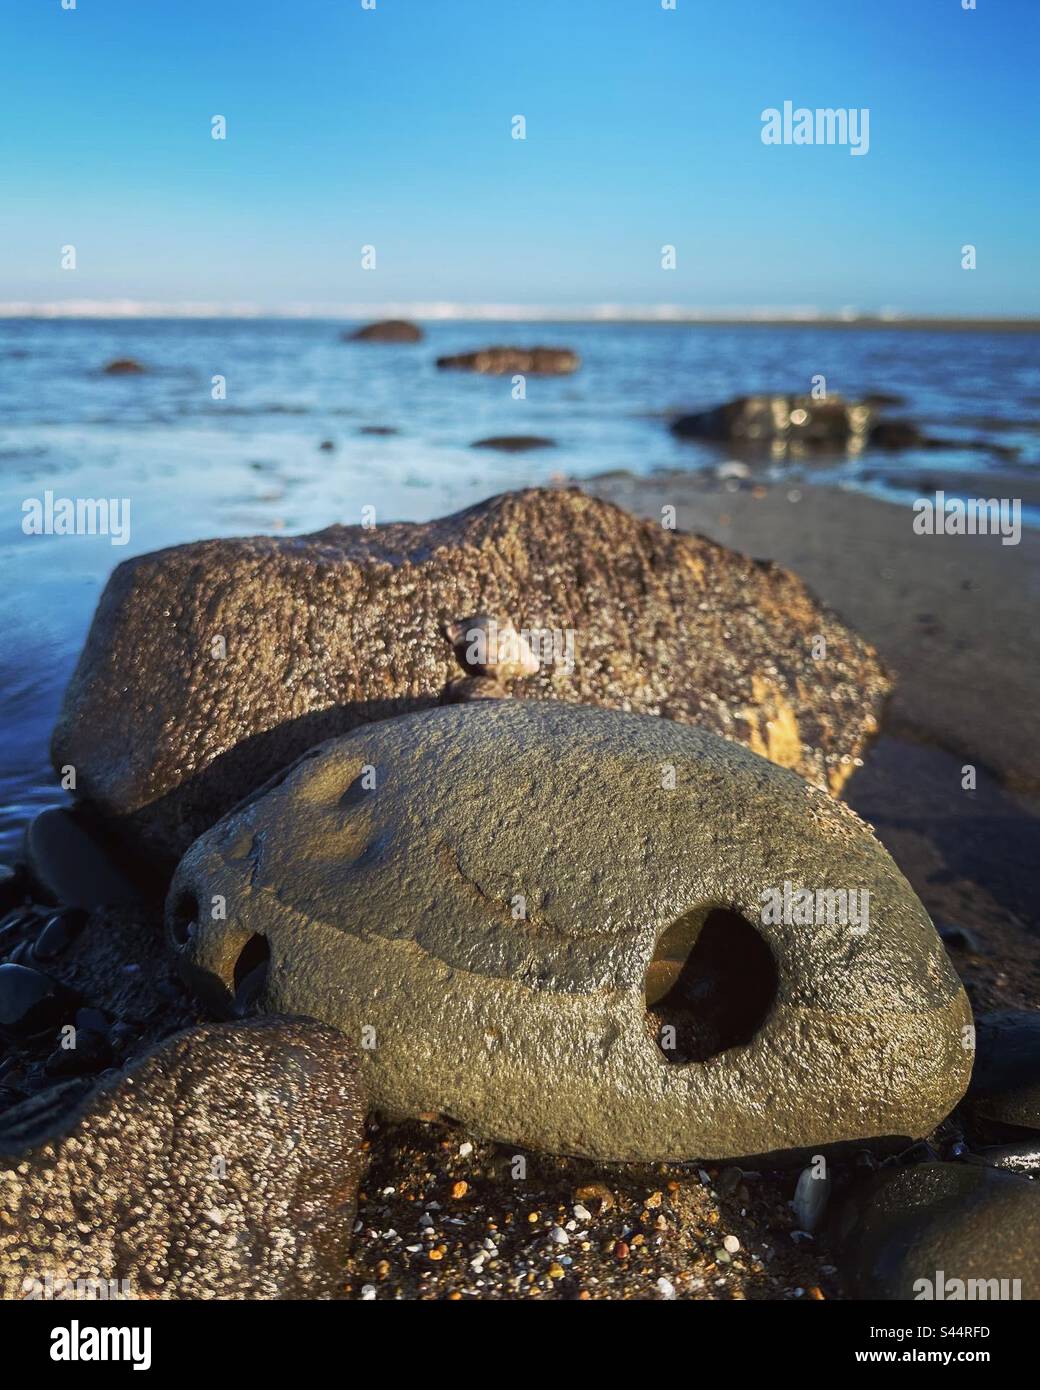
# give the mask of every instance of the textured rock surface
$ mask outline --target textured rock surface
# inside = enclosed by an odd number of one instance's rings
[[[966,1086],[971,1063],[968,1004],[930,921],[872,832],[839,802],[735,744],[674,722],[554,703],[488,700],[381,723],[310,752],[274,786],[235,812],[192,847],[178,869],[167,904],[170,937],[200,987],[228,996],[263,938],[271,961],[261,1002],[273,1011],[308,1011],[362,1043],[369,1026],[377,1043],[362,1059],[374,1103],[394,1112],[448,1114],[486,1135],[550,1151],[632,1160],[747,1155],[872,1136],[925,1134],[952,1108]],[[817,889],[869,890],[869,928],[861,935],[840,924],[760,925],[763,890],[787,881]],[[214,894],[226,900],[226,921],[212,921]]]
[[[855,1297],[907,1301],[928,1295],[928,1287],[917,1281],[929,1281],[932,1299],[939,1297],[939,1277],[943,1277],[943,1302],[1014,1297],[1013,1280],[1021,1280],[1019,1296],[1024,1300],[1040,1298],[1040,1184],[1019,1176],[986,1168],[948,1163],[927,1163],[909,1168],[891,1170],[867,1182],[846,1201],[837,1218],[833,1235],[838,1248],[846,1253],[843,1269]],[[985,1281],[970,1294],[966,1286],[969,1280]],[[1001,1280],[1010,1281],[1005,1290],[998,1287]],[[960,1295],[952,1281],[962,1281]]]
[[[503,495],[433,524],[330,528],[307,538],[214,540],[145,555],[119,565],[106,587],[56,727],[53,749],[56,766],[76,766],[78,792],[154,852],[175,858],[238,800],[310,746],[362,723],[434,705],[458,672],[445,627],[477,611],[524,629],[573,633],[573,669],[557,661],[518,685],[512,694],[626,708],[698,724],[743,742],[833,790],[839,788],[876,726],[888,682],[871,649],[819,605],[797,577],[696,537],[684,536],[572,490],[533,490]],[[817,636],[827,642],[824,659],[812,658]]]
[[[408,321],[400,320],[385,320],[365,325],[352,332],[342,335],[348,341],[362,341],[386,343],[412,343],[421,341],[424,335],[420,327]]]
[[[557,375],[574,373],[580,366],[581,360],[578,354],[570,349],[542,347],[525,348],[495,346],[475,351],[438,357],[436,362],[437,368],[465,370],[492,375],[516,373],[527,375]]]
[[[0,1297],[23,1298],[35,1281],[128,1280],[130,1298],[316,1298],[337,1296],[351,1230],[361,1157],[362,1103],[353,1050],[336,1031],[302,1019],[262,1019],[239,1024],[200,1026],[179,1035],[67,1109],[71,1089],[57,1087],[7,1112],[0,1134]]]

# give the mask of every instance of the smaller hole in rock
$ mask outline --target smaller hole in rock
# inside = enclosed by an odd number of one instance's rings
[[[237,1013],[246,1014],[256,1006],[265,986],[270,959],[270,946],[265,936],[254,933],[245,944],[236,961],[234,969],[235,1007]]]
[[[645,980],[648,1029],[668,1063],[704,1062],[724,1051],[750,1042],[769,1014],[779,989],[775,962],[766,941],[749,921],[731,909],[715,908],[700,925],[696,912],[675,921],[660,937]]]

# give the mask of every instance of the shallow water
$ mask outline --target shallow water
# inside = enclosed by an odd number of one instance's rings
[[[913,419],[934,436],[1018,448],[1015,462],[978,448],[863,455],[823,465],[781,464],[774,468],[907,501],[919,493],[921,480],[975,497],[978,473],[1021,474],[1024,493],[1040,476],[1040,334],[681,325],[440,323],[416,346],[343,343],[340,325],[318,320],[0,320],[0,712],[4,734],[0,763],[0,858],[16,856],[24,823],[37,809],[62,799],[47,760],[47,743],[61,697],[101,589],[113,566],[130,555],[210,535],[307,532],[335,522],[358,523],[364,506],[375,506],[377,520],[427,520],[508,488],[619,469],[638,472],[717,466],[726,453],[673,439],[667,417],[753,391],[804,391],[821,372],[831,393],[892,392],[906,401],[888,413]],[[527,380],[527,399],[513,400],[511,380],[436,370],[435,356],[494,343],[565,345],[578,349],[585,365],[574,377]],[[130,498],[130,541],[116,547],[107,536],[25,536],[22,503],[47,491],[59,497]],[[478,438],[519,433],[550,436],[557,447],[518,455],[471,449]],[[116,357],[135,357],[151,369],[144,375],[106,377],[99,368]],[[227,399],[212,400],[212,377],[226,377]],[[1036,525],[1040,512],[1023,508],[1023,519]],[[396,433],[364,434],[373,425]]]

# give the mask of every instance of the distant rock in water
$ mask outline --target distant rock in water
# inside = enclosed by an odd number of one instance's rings
[[[431,522],[330,528],[310,536],[209,540],[135,557],[119,565],[106,586],[61,711],[51,750],[57,767],[76,766],[78,791],[145,851],[173,860],[235,803],[316,743],[367,722],[434,706],[459,671],[446,627],[476,612],[536,635],[541,668],[508,691],[515,696],[621,707],[700,725],[737,740],[833,791],[839,789],[874,731],[889,683],[872,649],[819,605],[798,577],[695,536],[686,536],[571,489],[535,489],[498,496],[459,514]],[[813,646],[823,638],[828,660],[814,661]]]
[[[920,447],[942,447],[940,442],[926,439],[916,424],[906,419],[880,421],[873,425],[869,434],[869,443],[874,447],[895,450],[899,450]]]
[[[438,357],[436,362],[437,368],[473,371],[491,375],[516,374],[531,375],[559,375],[573,373],[580,367],[581,360],[577,353],[569,349],[540,347],[525,348],[495,346],[471,352]]]
[[[517,435],[515,436],[492,436],[474,442],[471,447],[476,448],[483,448],[507,452],[520,452],[545,448],[555,447],[555,441],[551,438],[533,435]]]
[[[762,395],[740,397],[710,409],[679,416],[671,422],[670,429],[679,439],[718,443],[754,455],[801,457],[845,453],[858,453],[868,447],[883,450],[967,448],[1014,458],[1016,449],[982,440],[956,441],[928,436],[910,419],[879,419],[877,406],[899,399],[878,392],[858,402],[849,402],[834,394],[820,400],[810,396]]]
[[[797,452],[838,452],[864,446],[875,418],[875,411],[869,405],[850,403],[835,395],[819,401],[809,396],[758,395],[741,397],[708,410],[678,417],[671,424],[671,431],[680,439],[697,439],[772,451],[778,446]]]
[[[106,364],[103,370],[107,375],[128,375],[144,373],[147,369],[144,365],[132,358],[114,359]]]
[[[8,1110],[0,1129],[0,1297],[11,1299],[29,1297],[48,1278],[60,1285],[80,1279],[127,1281],[125,1297],[150,1299],[335,1298],[342,1284],[343,1261],[351,1235],[361,1155],[363,1104],[353,1048],[339,1032],[310,1020],[267,1018],[234,1024],[198,1026],[180,1034],[90,1092],[79,1081],[57,1086]]]
[[[424,336],[423,330],[416,324],[402,320],[386,320],[365,325],[352,332],[344,332],[342,336],[344,341],[391,343],[415,343],[421,341]]]
[[[968,1081],[972,1056],[962,1043],[971,1007],[922,906],[871,830],[841,803],[733,742],[675,721],[579,705],[514,699],[488,700],[377,722],[310,751],[270,789],[235,810],[191,847],[176,871],[167,903],[168,936],[194,984],[211,997],[230,999],[261,939],[269,962],[260,1002],[267,1009],[315,1016],[357,1038],[368,1024],[379,1044],[361,1056],[375,1107],[409,1115],[444,1112],[486,1137],[550,1152],[636,1162],[734,1157],[857,1139],[926,1134],[954,1107]],[[830,895],[856,884],[870,922],[809,909],[762,911],[784,877]],[[210,903],[227,904],[216,921]]]

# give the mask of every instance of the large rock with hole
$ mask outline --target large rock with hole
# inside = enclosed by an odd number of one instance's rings
[[[625,708],[701,725],[745,744],[837,791],[873,732],[889,684],[872,650],[815,601],[801,581],[784,570],[745,558],[702,538],[685,536],[572,490],[535,490],[499,496],[460,514],[427,524],[334,527],[307,537],[210,540],[131,559],[118,567],[106,587],[61,713],[52,745],[55,765],[75,765],[78,792],[151,851],[174,859],[236,802],[311,745],[371,720],[434,706],[459,672],[446,630],[476,612],[540,635],[544,658],[537,675],[510,683],[512,694]]]
[[[363,1104],[353,1047],[333,1029],[302,1019],[267,1019],[229,1025],[207,1025],[187,1030],[85,1096],[75,1082],[55,1088],[6,1112],[0,1132],[0,1297],[68,1297],[77,1280],[86,1281],[80,1296],[146,1298],[329,1298],[342,1291],[344,1259],[351,1237],[358,1177],[362,1166]]]
[[[618,1160],[720,1158],[881,1136],[924,1135],[952,1108],[968,1083],[972,1037],[968,1004],[928,916],[870,829],[832,797],[732,742],[667,720],[560,704],[501,700],[458,706],[377,724],[313,750],[275,784],[226,818],[192,847],[177,870],[168,901],[168,928],[189,975],[211,999],[229,1001],[246,972],[268,957],[261,1002],[272,1010],[301,1010],[334,1024],[360,1044],[372,1100],[393,1113],[442,1112],[493,1138],[547,1150]],[[785,887],[813,893],[813,920],[786,906]]]

